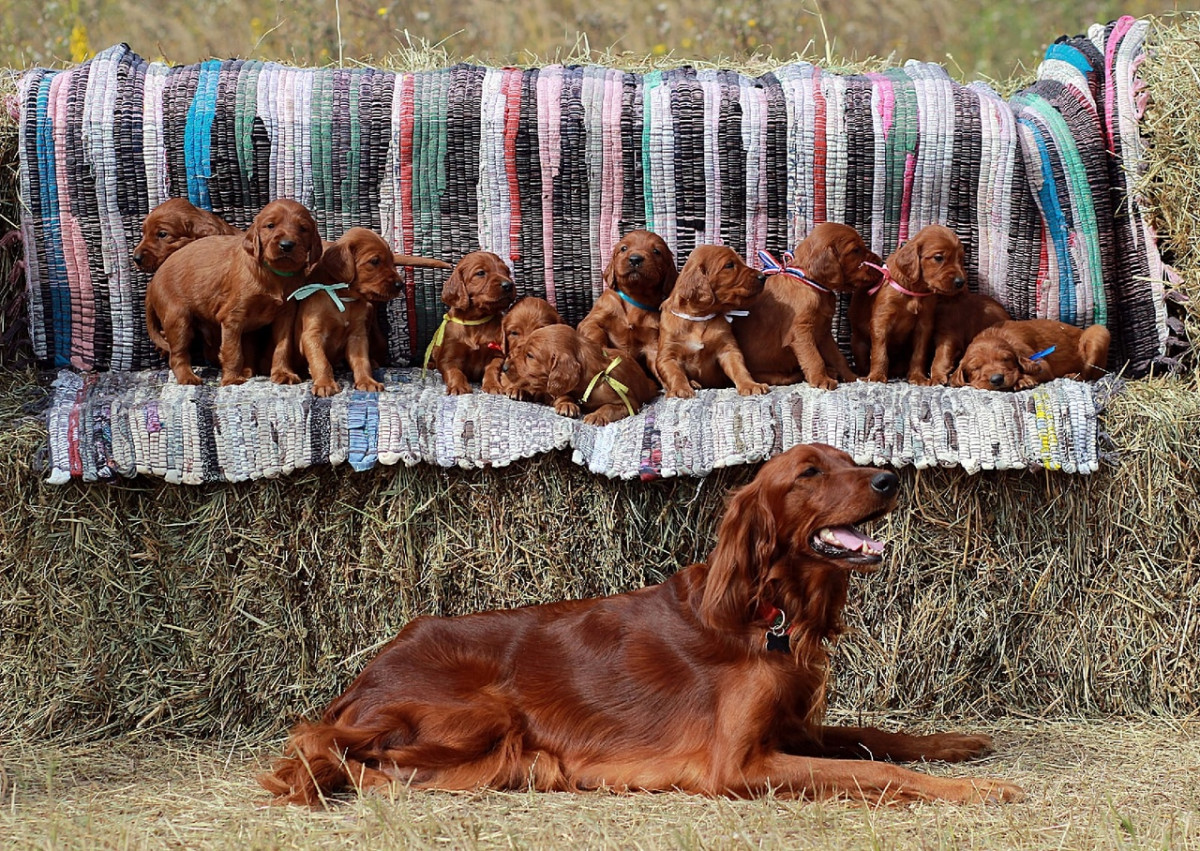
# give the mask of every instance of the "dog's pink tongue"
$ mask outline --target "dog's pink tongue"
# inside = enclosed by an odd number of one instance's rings
[[[882,551],[885,545],[879,541],[864,535],[855,528],[850,526],[837,526],[830,530],[837,539],[841,546],[848,550],[854,551],[861,550],[865,544],[875,551]]]

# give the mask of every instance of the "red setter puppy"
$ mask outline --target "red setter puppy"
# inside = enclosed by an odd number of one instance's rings
[[[508,394],[536,399],[549,398],[556,412],[564,416],[575,417],[585,410],[584,422],[593,425],[604,425],[635,414],[643,404],[658,395],[659,387],[629,354],[617,349],[605,349],[564,323],[539,328],[513,342],[504,362],[501,377],[502,386]]]
[[[1058,321],[1046,319],[1005,321],[984,330],[971,342],[951,380],[952,385],[997,390],[1024,390],[1060,377],[1092,381],[1104,374],[1112,335],[1104,325],[1095,325],[1083,329]]]
[[[504,381],[499,371],[516,341],[527,336],[535,330],[546,326],[564,324],[560,314],[546,299],[533,296],[519,298],[501,319],[501,350],[504,357],[489,362],[485,372],[494,370],[494,376],[503,393],[513,398],[552,403],[552,399],[531,397]]]
[[[894,473],[855,465],[848,455],[830,446],[797,446],[772,459],[729,502],[709,561],[685,568],[662,584],[618,595],[444,618],[420,617],[405,627],[315,722],[301,722],[292,732],[283,757],[259,781],[281,802],[316,804],[338,789],[395,785],[437,789],[676,790],[718,796],[848,797],[873,801],[1009,801],[1021,798],[1020,788],[1000,780],[939,778],[874,760],[963,760],[989,752],[992,742],[987,735],[941,734],[920,736],[822,725],[827,679],[827,642],[842,630],[841,614],[852,573],[875,571],[884,545],[855,528],[893,509],[900,485]]]
[[[851,300],[850,315],[852,338],[851,347],[858,370],[871,381],[886,382],[890,376],[905,377],[912,384],[929,385],[928,369],[937,300],[961,294],[966,284],[961,241],[953,231],[941,225],[929,225],[889,257],[884,267],[884,280],[876,287],[855,293]],[[908,362],[892,362],[892,355],[908,349]]]
[[[931,384],[945,385],[950,383],[950,377],[970,343],[984,329],[1010,319],[1009,312],[997,301],[987,295],[965,292],[953,299],[939,299],[936,307]]]
[[[674,290],[662,306],[659,345],[656,362],[658,374],[668,397],[692,398],[696,389],[728,386],[731,380],[741,396],[768,392],[768,385],[755,381],[746,367],[742,353],[730,325],[737,316],[747,316],[747,309],[764,289],[765,275],[748,266],[737,252],[725,246],[701,245],[694,249],[680,273]]]
[[[306,273],[322,256],[322,244],[313,215],[300,203],[286,199],[273,200],[261,210],[243,236],[211,236],[184,246],[169,256],[148,283],[146,298],[147,331],[152,341],[169,356],[170,366],[179,384],[200,384],[189,363],[189,348],[196,325],[206,323],[220,327],[221,385],[240,384],[252,373],[245,365],[242,335],[271,324],[282,310],[286,296],[305,282]]]
[[[156,206],[147,216],[142,225],[142,237],[132,254],[133,261],[143,271],[149,273],[155,272],[165,259],[180,248],[202,237],[238,235],[240,231],[212,212],[198,208],[184,198],[172,198]]]
[[[327,244],[319,261],[308,276],[308,283],[291,293],[289,306],[276,320],[275,356],[270,377],[278,383],[295,384],[301,379],[296,372],[295,356],[302,358],[313,380],[312,392],[321,398],[333,395],[341,389],[333,377],[333,365],[345,359],[352,369],[355,389],[379,392],[384,386],[373,378],[370,351],[373,333],[378,331],[375,309],[401,293],[397,264],[448,269],[453,267],[444,261],[394,254],[386,241],[370,229],[354,227],[335,242]]]
[[[588,315],[579,323],[578,330],[587,338],[603,346],[621,349],[631,355],[657,379],[656,362],[659,339],[659,319],[661,302],[671,293],[678,276],[674,256],[663,239],[655,233],[643,229],[628,232],[614,247],[609,263],[602,273],[607,288],[597,299]]]
[[[797,245],[794,258],[786,254],[782,264],[764,252],[760,253],[768,275],[763,293],[755,300],[748,316],[731,325],[749,371],[756,380],[773,385],[793,384],[803,380],[821,389],[833,389],[840,382],[858,379],[834,340],[831,326],[839,292],[851,292],[878,282],[879,273],[864,263],[872,256],[855,228],[839,223],[820,223]]]
[[[486,371],[489,364],[502,356],[501,317],[514,299],[514,284],[507,266],[498,255],[487,251],[474,251],[461,259],[443,288],[442,301],[450,307],[426,352],[425,365],[435,364],[442,376],[448,395],[471,393],[470,381],[482,381],[484,392],[502,393],[498,381],[498,366]]]

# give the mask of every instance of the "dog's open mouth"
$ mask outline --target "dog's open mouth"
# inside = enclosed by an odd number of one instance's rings
[[[816,553],[827,558],[836,559],[843,559],[855,564],[874,564],[880,561],[885,548],[885,544],[866,535],[852,525],[822,527],[812,538],[811,545]]]

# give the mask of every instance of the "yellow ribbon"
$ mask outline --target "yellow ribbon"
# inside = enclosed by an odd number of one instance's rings
[[[611,371],[623,360],[618,356],[610,363],[606,369],[593,377],[581,398],[581,403],[586,403],[598,381],[602,379],[614,390],[624,403],[629,415],[634,416],[635,412],[627,394],[630,388],[610,375]]]
[[[474,320],[468,320],[451,316],[447,313],[443,315],[442,321],[436,330],[431,341],[426,350],[422,370],[422,380],[425,376],[432,356],[434,348],[440,346],[444,339],[447,322],[453,322],[465,326],[475,326],[485,324],[495,319],[495,315],[490,315],[482,319]]]

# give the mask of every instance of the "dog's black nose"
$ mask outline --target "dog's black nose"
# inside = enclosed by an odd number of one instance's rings
[[[501,283],[501,288],[505,293],[512,292],[514,284],[511,280],[504,279]]]
[[[289,240],[282,240],[277,244],[280,250],[286,253],[290,252],[296,245],[295,241]]]
[[[994,374],[989,377],[989,381],[994,387],[999,388],[1003,386],[1004,382],[1004,378],[1003,374]]]
[[[966,284],[965,278],[960,277],[956,277],[953,282],[956,289],[962,289]]]
[[[629,265],[635,268],[639,267],[643,264],[645,257],[642,255],[636,253],[629,255],[628,260]]]
[[[891,472],[884,471],[879,473],[872,478],[870,483],[873,490],[882,495],[891,496],[897,492],[899,485],[899,480],[897,475]]]
[[[509,372],[509,364],[506,360],[502,362],[501,370],[503,374]]]

